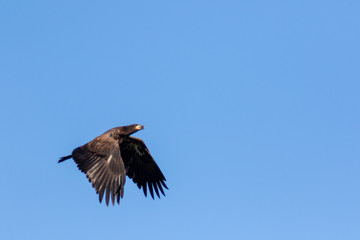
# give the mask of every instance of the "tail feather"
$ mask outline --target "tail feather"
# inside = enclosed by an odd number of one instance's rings
[[[72,158],[72,155],[68,155],[68,156],[61,157],[58,161],[58,163],[60,163],[68,159]]]

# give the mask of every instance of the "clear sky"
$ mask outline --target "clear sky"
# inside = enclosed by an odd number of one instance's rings
[[[280,240],[360,239],[360,126],[360,1],[134,1],[11,1],[0,2],[0,49],[1,165],[0,231],[2,239],[212,239]],[[134,123],[144,124],[146,129],[134,135],[144,140],[167,179],[169,190],[160,200],[147,199],[131,180],[127,179],[124,199],[114,207],[99,203],[94,189],[72,160],[57,165],[59,157],[70,154],[72,150],[113,127]]]

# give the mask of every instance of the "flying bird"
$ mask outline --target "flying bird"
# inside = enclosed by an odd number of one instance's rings
[[[154,189],[157,196],[160,198],[159,190],[165,196],[163,188],[169,189],[165,183],[166,179],[158,166],[154,160],[145,144],[141,139],[130,136],[132,134],[144,128],[143,125],[135,124],[126,126],[112,128],[89,142],[73,150],[71,155],[65,156],[60,158],[59,163],[72,158],[81,172],[85,173],[87,178],[95,189],[101,203],[105,193],[106,203],[108,205],[111,196],[113,206],[116,200],[119,205],[121,196],[123,199],[126,175],[136,183],[139,189],[143,189],[144,195],[147,196],[147,187],[149,190],[152,198],[154,199]]]

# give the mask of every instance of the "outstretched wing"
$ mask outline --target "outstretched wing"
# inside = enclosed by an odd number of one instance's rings
[[[124,193],[125,175],[125,168],[120,153],[119,145],[117,141],[109,136],[105,134],[96,138],[92,141],[76,149],[72,152],[72,156],[78,167],[81,171],[85,173],[89,181],[96,190],[97,194],[99,194],[99,201],[101,202],[106,191],[106,203],[108,206],[110,197],[111,196],[113,206],[115,202],[115,196],[118,203],[120,202],[120,197],[122,198]]]
[[[145,196],[147,196],[147,187],[149,188],[152,199],[154,197],[153,189],[156,193],[160,199],[159,188],[164,197],[165,195],[163,188],[164,187],[168,189],[164,181],[167,181],[154,160],[145,144],[141,139],[132,137],[127,137],[120,143],[121,155],[125,165],[126,173],[128,177],[133,179],[134,183],[136,183],[140,189],[142,186]]]

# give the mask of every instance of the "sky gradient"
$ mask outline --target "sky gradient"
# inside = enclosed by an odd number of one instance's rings
[[[3,239],[164,239],[329,240],[360,239],[360,161],[360,99],[359,95],[360,83],[360,1],[96,1],[13,1],[0,2],[0,106],[3,114],[0,120],[2,158],[1,163],[0,233]],[[134,123],[145,125],[145,129],[133,135],[143,139],[167,179],[167,196],[157,200],[147,199],[129,178],[125,185],[125,195],[118,207],[100,205],[94,189],[72,160],[57,165],[57,160],[111,128]]]

